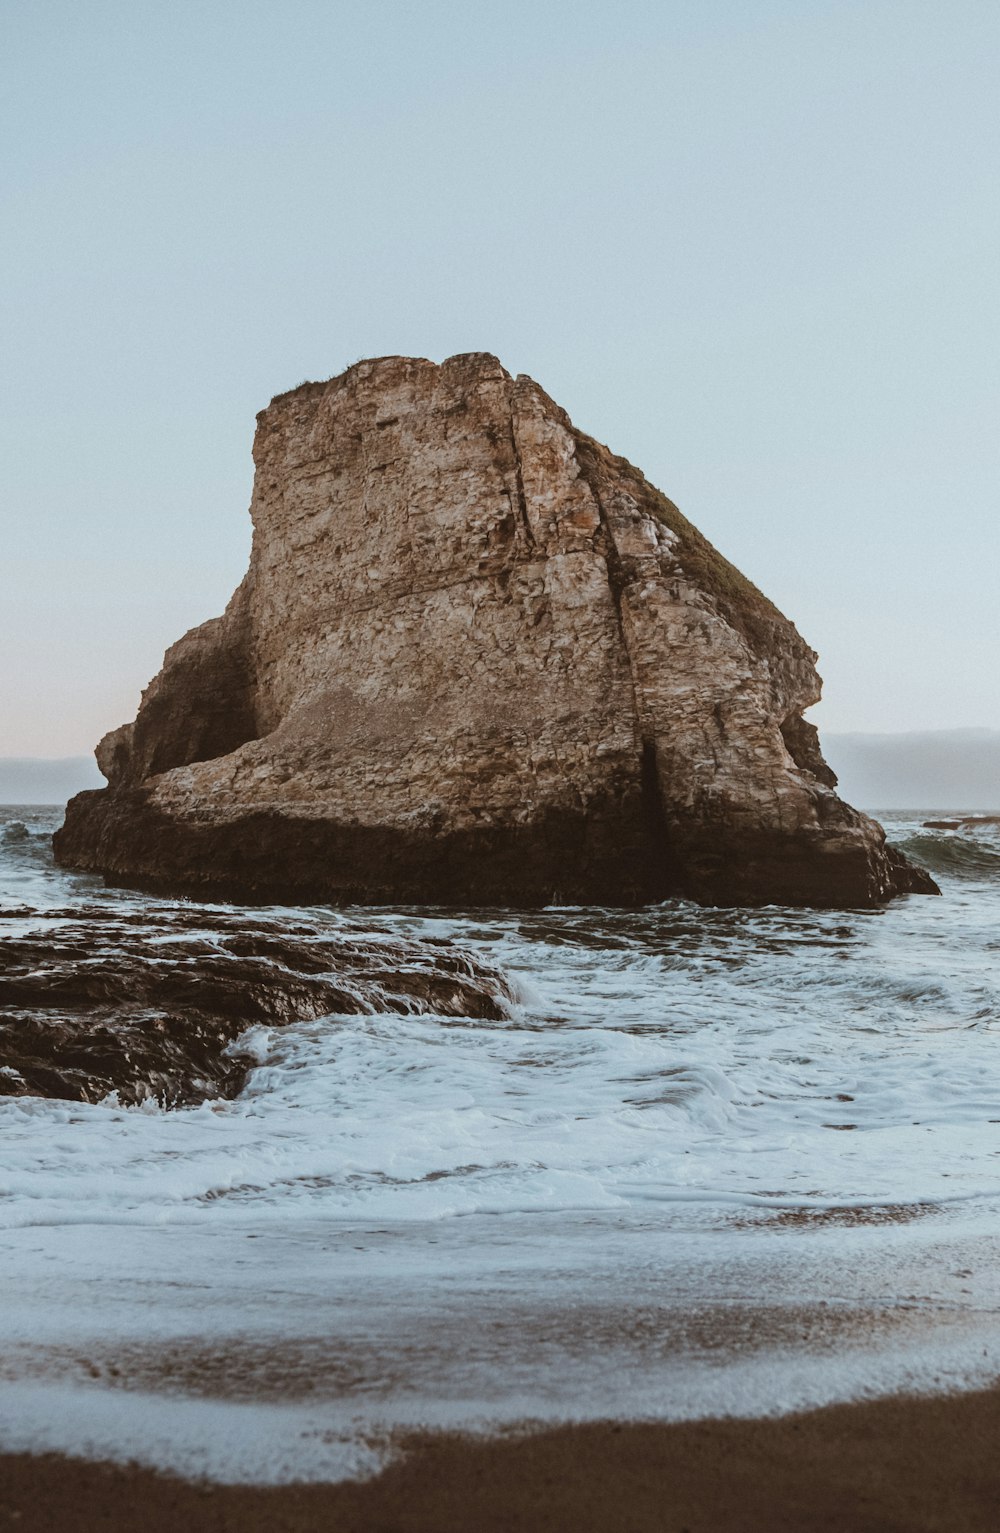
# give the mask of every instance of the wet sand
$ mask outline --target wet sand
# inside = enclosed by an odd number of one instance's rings
[[[723,1421],[659,1425],[600,1424],[556,1429],[528,1437],[482,1440],[445,1435],[409,1437],[400,1458],[374,1480],[359,1483],[262,1488],[202,1486],[152,1472],[48,1456],[0,1457],[0,1527],[24,1533],[87,1533],[139,1529],[155,1533],[408,1533],[658,1533],[889,1533],[994,1533],[1000,1523],[1000,1389],[952,1397],[898,1398],[763,1421]]]

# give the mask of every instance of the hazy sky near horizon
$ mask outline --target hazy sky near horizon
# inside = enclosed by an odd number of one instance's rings
[[[1000,266],[1000,7],[995,0],[600,0],[511,0],[497,8],[450,0],[115,3],[0,0],[0,176],[2,183],[0,755],[76,755],[132,713],[167,644],[223,607],[247,565],[253,416],[275,393],[369,355],[487,350],[539,380],[583,427],[632,459],[791,617],[818,651],[827,695],[812,717],[831,731],[1000,727],[1000,464],[997,277]]]

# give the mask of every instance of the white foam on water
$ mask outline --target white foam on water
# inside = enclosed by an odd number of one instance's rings
[[[271,1476],[327,1477],[372,1463],[364,1434],[413,1423],[556,1419],[584,1399],[589,1414],[718,1412],[729,1398],[755,1412],[938,1380],[978,1382],[998,1371],[992,1331],[998,1300],[982,1252],[992,1251],[1000,1193],[1000,839],[995,826],[934,833],[900,819],[893,832],[935,852],[945,899],[906,898],[879,912],[703,910],[680,901],[635,912],[563,909],[527,914],[390,910],[307,911],[310,921],[366,926],[391,937],[451,939],[511,975],[519,1002],[501,1022],[398,1014],[333,1017],[247,1035],[257,1066],[239,1099],[176,1111],[0,1097],[0,1245],[7,1279],[0,1340],[15,1350],[0,1392],[0,1442],[110,1453],[117,1441],[154,1462],[239,1480],[259,1458],[258,1433],[277,1435]],[[65,1349],[216,1344],[238,1359],[254,1336],[300,1352],[320,1313],[329,1337],[381,1358],[385,1389],[350,1383],[336,1403],[306,1400],[334,1367],[327,1347],[280,1402],[233,1397],[232,1367],[215,1371],[212,1396],[156,1381],[145,1362],[127,1388],[75,1376]],[[22,809],[0,839],[0,906],[72,911],[107,902],[141,912],[147,900],[54,868],[46,839],[52,816]],[[854,1345],[850,1327],[818,1326],[792,1346],[780,1318],[822,1303],[853,1313],[866,1345]],[[759,1307],[777,1339],[742,1356],[723,1322],[736,1305]],[[456,1372],[447,1359],[451,1335],[467,1350],[485,1323],[499,1339]],[[549,1316],[549,1330],[526,1351],[509,1338],[512,1315],[528,1336],[532,1314]],[[721,1351],[679,1323],[709,1304]],[[614,1318],[636,1317],[649,1346],[625,1346]],[[565,1317],[604,1315],[591,1345]],[[629,1390],[616,1392],[610,1361],[622,1349]],[[86,1398],[84,1436],[70,1429]]]
[[[0,1394],[0,1441],[5,1452],[56,1452],[100,1462],[136,1463],[192,1479],[229,1484],[279,1485],[297,1482],[333,1482],[368,1478],[384,1467],[392,1454],[388,1444],[381,1448],[362,1425],[348,1422],[340,1429],[315,1410],[297,1406],[269,1407],[64,1386],[21,1384]]]
[[[999,1242],[962,1218],[889,1225],[875,1243],[868,1228],[846,1228],[832,1247],[822,1230],[751,1228],[719,1245],[719,1232],[582,1214],[556,1225],[531,1217],[388,1226],[379,1232],[330,1225],[214,1229],[193,1242],[174,1227],[124,1229],[111,1246],[101,1226],[9,1231],[0,1244],[6,1281],[0,1380],[0,1442],[9,1449],[51,1449],[145,1464],[224,1482],[330,1480],[376,1472],[398,1433],[415,1428],[491,1429],[612,1417],[658,1420],[765,1415],[893,1391],[932,1392],[994,1381],[1000,1373]]]
[[[892,1371],[859,1364],[850,1374],[817,1371],[812,1361],[770,1360],[767,1371],[754,1365],[723,1365],[712,1373],[692,1368],[672,1372],[669,1394],[640,1390],[617,1391],[595,1403],[563,1402],[558,1411],[533,1396],[507,1399],[502,1408],[470,1398],[400,1406],[379,1416],[329,1406],[257,1405],[67,1386],[22,1384],[0,1391],[0,1441],[5,1452],[56,1452],[93,1461],[135,1464],[211,1483],[270,1486],[366,1479],[380,1473],[398,1454],[403,1438],[410,1432],[459,1431],[468,1435],[505,1435],[619,1417],[634,1422],[672,1422],[725,1417],[770,1417],[841,1402],[871,1400],[889,1393],[933,1395],[997,1382],[1000,1360],[995,1350],[989,1362],[956,1356],[896,1355]]]

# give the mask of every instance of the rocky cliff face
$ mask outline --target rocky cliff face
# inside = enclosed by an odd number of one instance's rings
[[[814,655],[791,624],[631,465],[579,431],[531,378],[510,376],[493,356],[472,353],[442,363],[395,357],[359,363],[328,383],[305,385],[276,399],[258,418],[251,568],[223,616],[192,631],[170,649],[133,722],[103,739],[96,754],[110,788],[74,798],[55,846],[62,863],[168,889],[282,899],[512,903],[643,900],[677,894],[720,903],[870,904],[902,891],[935,889],[928,877],[885,848],[881,827],[838,800],[814,730],[801,715],[820,695]]]

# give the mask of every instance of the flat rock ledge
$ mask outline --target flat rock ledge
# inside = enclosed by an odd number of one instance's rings
[[[97,905],[88,908],[37,912],[22,908],[7,914],[19,930],[0,944],[0,1096],[45,1097],[96,1103],[114,1093],[122,1106],[151,1100],[168,1109],[238,1096],[257,1059],[240,1038],[253,1026],[284,1027],[296,1022],[364,1013],[421,1013],[495,1020],[509,1016],[514,997],[501,974],[445,942],[406,945],[360,928],[331,930],[321,924],[255,919],[243,913],[154,906],[130,914]]]
[[[104,737],[96,752],[109,789],[76,796],[53,843],[60,863],[148,889],[245,900],[533,906],[552,902],[630,904],[682,895],[705,903],[870,906],[902,893],[938,893],[931,876],[886,845],[880,825],[842,802],[806,711],[821,696],[814,655],[791,623],[630,464],[581,432],[530,377],[511,377],[494,356],[475,353],[441,363],[397,356],[358,363],[336,378],[279,395],[257,419],[251,567],[225,612],[175,643],[144,695],[136,720]]]

